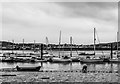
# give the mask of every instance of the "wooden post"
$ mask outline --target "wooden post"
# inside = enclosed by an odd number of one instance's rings
[[[41,44],[41,59],[43,59],[43,44]]]
[[[111,42],[111,60],[113,57],[113,44]]]
[[[70,37],[70,46],[71,44],[70,49],[70,55],[72,58],[72,37]]]

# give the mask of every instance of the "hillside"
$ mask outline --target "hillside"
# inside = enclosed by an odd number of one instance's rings
[[[22,49],[27,50],[29,50],[40,49],[40,45],[43,43],[35,43],[37,44],[31,43],[23,43],[25,44],[21,43],[15,43],[4,41],[0,41],[0,44],[3,50],[12,50],[10,49],[17,50],[24,50]],[[93,50],[93,44],[87,45],[83,45],[79,44],[81,45],[72,44],[72,47],[73,51],[74,49],[77,50],[75,49],[80,50]],[[96,44],[96,49],[99,50],[110,50],[111,48],[111,43],[99,43],[101,44]],[[50,50],[50,48],[54,50],[58,50],[59,49],[59,45],[57,44],[49,44],[47,48],[47,45],[43,44],[44,45],[44,49],[49,48]],[[70,50],[70,46],[71,46],[70,44],[62,44],[61,43],[60,48],[66,50]],[[112,42],[112,46],[115,51],[117,48],[117,43],[116,42]],[[118,44],[120,50],[120,41]]]

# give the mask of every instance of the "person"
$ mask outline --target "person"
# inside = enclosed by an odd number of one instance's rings
[[[87,73],[87,66],[88,65],[84,64],[82,70],[83,73]]]

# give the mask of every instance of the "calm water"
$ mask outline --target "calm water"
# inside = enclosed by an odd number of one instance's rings
[[[13,68],[17,66],[17,65],[22,66],[35,66],[42,65],[42,68],[40,69],[45,70],[78,70],[82,69],[83,64],[79,63],[81,62],[66,63],[48,63],[50,62],[42,63],[4,63],[6,62],[2,63],[1,61],[0,66],[0,68]],[[103,64],[87,64],[88,66],[88,70],[99,70],[103,71],[106,70],[110,71],[110,70],[114,71],[118,71],[119,68],[120,70],[120,64],[116,64],[112,63],[112,64],[105,63]],[[68,51],[63,51],[65,52],[61,51],[61,55],[69,55],[70,52]],[[96,56],[100,56],[103,55],[101,51],[96,51]],[[104,53],[106,56],[110,56],[110,51],[104,51]],[[54,56],[55,55],[58,55],[58,51],[53,51]],[[73,51],[73,56],[77,56],[77,55],[76,51]],[[91,53],[94,51],[86,51],[86,53]],[[21,51],[15,51],[13,52],[22,53],[22,51]],[[25,51],[25,53],[29,53],[33,51]],[[5,52],[12,52],[10,51],[2,51]],[[81,52],[83,51],[79,51],[77,52]],[[114,56],[115,58],[115,55]]]

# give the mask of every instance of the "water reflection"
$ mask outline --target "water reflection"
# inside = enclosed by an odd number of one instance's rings
[[[48,62],[44,63],[40,62],[38,63],[1,63],[2,65],[1,69],[2,68],[13,68],[17,66],[17,65],[20,66],[42,66],[42,68],[40,69],[45,70],[81,70],[83,66],[84,65],[79,62],[67,63],[52,63]],[[98,71],[119,71],[119,76],[120,74],[120,64],[106,63],[102,64],[87,64],[88,68],[88,70],[93,71],[93,70]]]

